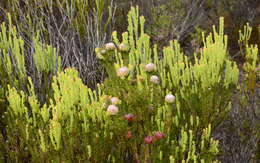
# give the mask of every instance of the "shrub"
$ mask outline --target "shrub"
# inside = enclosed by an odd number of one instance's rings
[[[113,42],[96,49],[97,56],[106,69],[108,76],[103,83],[98,85],[96,90],[92,90],[84,85],[79,76],[78,72],[72,68],[60,72],[50,81],[52,86],[46,88],[49,93],[44,103],[38,98],[31,77],[26,77],[25,91],[11,85],[7,85],[7,100],[9,104],[5,113],[6,129],[6,135],[5,142],[1,141],[4,153],[5,159],[12,162],[23,160],[35,162],[41,161],[46,162],[80,161],[99,162],[122,162],[128,160],[140,162],[146,161],[161,162],[218,162],[215,157],[218,153],[218,141],[212,139],[211,132],[225,117],[229,110],[232,92],[236,87],[238,76],[238,70],[235,63],[228,59],[227,50],[227,39],[223,31],[223,18],[220,19],[220,25],[218,33],[213,26],[213,33],[204,39],[204,47],[199,54],[195,54],[193,61],[183,54],[177,41],[171,41],[169,46],[163,49],[163,56],[158,56],[157,45],[151,45],[149,36],[144,31],[144,17],[139,17],[138,8],[131,8],[128,17],[128,31],[122,34],[122,42],[118,39],[116,31],[113,35]],[[37,71],[45,71],[54,59],[48,55],[42,55],[43,51],[51,54],[52,50],[47,45],[46,49],[39,48],[34,60],[36,64]],[[38,62],[41,57],[44,62]]]

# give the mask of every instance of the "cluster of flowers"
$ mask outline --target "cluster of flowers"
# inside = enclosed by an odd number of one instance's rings
[[[119,103],[120,105],[120,99],[117,97],[113,97],[109,100],[111,101],[111,105],[108,106],[107,111],[109,115],[116,115],[117,114],[119,110],[117,106]]]
[[[107,108],[107,113],[110,115],[116,115],[118,113],[119,109],[117,106],[119,103],[120,105],[121,100],[117,97],[113,97],[110,99],[111,105],[110,104]],[[165,102],[171,104],[172,102],[173,104],[175,100],[175,96],[171,94],[167,94],[165,97]],[[133,114],[129,113],[130,114],[126,114],[124,117],[124,119],[128,120],[130,122],[134,120],[135,118],[135,116]]]
[[[119,110],[118,105],[119,103],[120,105],[121,101],[118,97],[114,97],[110,98],[110,104],[107,108],[107,113],[110,115],[114,115],[118,114]],[[127,46],[128,45],[122,44],[124,43],[120,44],[117,48],[116,45],[114,43],[110,42],[110,43],[105,44],[105,49],[103,49],[99,52],[102,54],[104,54],[108,51],[116,50],[117,49],[124,52],[129,50]],[[159,131],[158,131],[151,135],[153,136],[149,135],[144,138],[144,143],[147,144],[151,144],[156,141],[163,139],[165,136],[165,134]],[[125,66],[118,68],[116,72],[118,77],[124,77],[128,76],[130,71],[128,67]],[[144,66],[144,70],[149,73],[156,71],[156,65],[153,63],[149,63]],[[136,118],[136,116],[134,114],[130,113],[123,115],[123,119],[127,120],[130,123],[134,122]],[[175,102],[175,96],[171,94],[167,94],[165,97],[165,102],[170,104]],[[151,75],[150,78],[150,82],[155,84],[159,84],[160,82],[160,80],[158,76],[156,75]],[[126,135],[125,133],[125,137],[128,141],[129,140],[134,137],[132,131],[127,131]]]
[[[129,50],[128,46],[126,44],[122,43],[117,47],[119,48],[115,47],[117,46],[112,42],[105,44],[105,48],[100,51],[101,54],[105,54],[107,51],[111,51],[116,49],[120,50],[119,51],[125,52]],[[117,70],[117,76],[122,77],[124,77],[128,75],[130,70],[129,69],[128,67],[124,66],[122,67]],[[152,72],[156,70],[156,65],[153,63],[149,63],[145,65],[145,70],[148,72]],[[158,76],[156,75],[152,75],[150,78],[150,82],[151,82],[155,84],[159,84],[160,81]]]
[[[161,132],[157,131],[153,136],[147,136],[144,138],[144,142],[147,144],[152,144],[154,141],[163,139],[165,136],[166,135]],[[135,119],[135,115],[134,115],[131,113],[127,114],[125,114],[123,118],[129,122],[133,122]],[[129,140],[130,139],[133,137],[132,131],[127,131],[127,135],[126,133],[125,138]]]
[[[158,141],[164,138],[165,138],[165,134],[159,131],[158,131],[156,132],[155,132],[153,136],[146,136],[144,139],[144,143],[147,144],[151,144],[155,142],[156,141]],[[125,134],[125,138],[129,140],[130,139],[134,136],[133,135],[131,131],[128,131],[126,135]]]

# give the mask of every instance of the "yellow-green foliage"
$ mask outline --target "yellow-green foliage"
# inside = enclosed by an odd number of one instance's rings
[[[38,37],[40,36],[38,36],[34,39],[33,44],[34,42],[35,51],[33,55],[34,61],[38,72],[46,72],[44,73],[52,72],[56,72],[58,68],[59,70],[60,68],[61,62],[61,58],[57,56],[55,48],[49,45],[41,44]]]
[[[129,80],[143,78],[145,79],[145,84],[143,85],[137,82],[138,87],[141,91],[144,87],[148,87],[151,75],[158,75],[160,79],[159,88],[165,91],[173,92],[177,98],[180,104],[182,112],[191,113],[195,116],[199,116],[203,122],[201,125],[206,125],[212,122],[214,127],[221,120],[228,110],[230,106],[230,101],[232,90],[237,84],[239,71],[235,63],[228,59],[227,46],[227,36],[224,35],[224,21],[222,17],[220,20],[220,25],[218,33],[213,26],[213,33],[204,39],[204,46],[201,50],[200,54],[194,54],[196,60],[192,61],[183,54],[177,41],[170,42],[170,46],[164,48],[163,53],[163,57],[161,60],[157,50],[157,46],[150,47],[150,37],[144,33],[144,18],[139,16],[138,9],[132,9],[133,11],[129,14],[128,19],[129,24],[127,32],[122,35],[123,39],[122,43],[130,47],[129,52],[121,52],[120,49],[116,49],[114,53],[110,51],[102,55],[100,53],[104,48],[97,49],[98,57],[102,59],[105,63],[110,77],[115,76],[116,71],[111,71],[111,66],[117,71],[121,67],[125,66],[129,68],[130,72],[127,78]],[[145,65],[151,62],[157,65],[156,66],[157,70],[151,73],[145,72]],[[114,42],[119,46],[121,46],[116,33],[114,33]],[[165,95],[165,92],[161,93]],[[189,119],[189,116],[185,118]]]
[[[35,162],[46,160],[64,160],[69,159],[73,160],[79,158],[85,160],[95,156],[95,154],[99,155],[103,155],[108,151],[98,151],[103,148],[101,147],[106,145],[103,140],[111,138],[109,128],[113,128],[111,121],[106,113],[102,108],[102,99],[97,101],[101,94],[98,95],[85,86],[78,77],[78,73],[72,69],[67,69],[66,71],[58,74],[58,76],[53,79],[52,87],[54,92],[54,98],[50,100],[50,105],[45,104],[41,107],[35,95],[33,85],[30,86],[30,96],[25,97],[24,93],[9,87],[8,96],[9,106],[7,114],[8,118],[8,122],[7,133],[9,142],[6,147],[7,152],[10,153],[10,160],[19,159],[24,157],[28,157],[28,152],[32,154],[31,159]],[[18,146],[18,149],[8,148],[8,146]],[[89,155],[91,149],[94,153],[93,155]],[[24,148],[28,149],[24,152],[20,152],[20,150],[24,150]],[[20,134],[19,138],[14,135]],[[73,153],[78,150],[79,154]]]
[[[6,115],[7,125],[7,142],[3,145],[8,158],[11,162],[23,159],[31,160],[33,162],[76,162],[80,161],[87,162],[123,162],[130,159],[137,162],[217,162],[216,157],[218,153],[218,141],[211,139],[211,131],[226,115],[230,107],[231,96],[238,79],[238,70],[236,64],[230,61],[227,54],[227,39],[223,31],[223,19],[221,18],[218,32],[213,27],[213,33],[204,39],[204,46],[199,54],[194,54],[194,61],[183,54],[177,41],[172,41],[169,46],[164,48],[162,57],[158,54],[156,45],[151,45],[149,35],[145,34],[144,27],[144,17],[139,17],[138,8],[132,8],[128,16],[128,31],[122,34],[122,42],[117,37],[117,32],[112,33],[116,46],[112,43],[96,49],[97,55],[101,60],[107,70],[108,78],[94,91],[86,87],[78,77],[77,71],[70,68],[58,73],[52,80],[51,88],[48,88],[49,95],[46,99],[46,103],[40,104],[32,81],[28,77],[28,94],[8,85],[7,97],[9,105]],[[38,66],[37,70],[45,70],[47,61],[44,66],[38,61],[42,58],[51,61],[55,55],[49,58],[43,55],[48,49],[37,47],[40,51],[35,59]]]
[[[1,85],[6,88],[7,84],[9,84],[14,87],[24,88],[27,82],[27,71],[25,65],[25,49],[24,40],[17,34],[16,27],[12,23],[11,18],[9,13],[8,18],[9,23],[7,26],[5,22],[1,24],[0,43],[0,48],[1,60],[0,64],[1,68]],[[54,73],[61,67],[61,63],[60,59],[56,53],[56,49],[48,45],[42,44],[39,40],[39,36],[34,36],[34,53],[33,58],[34,64],[40,74],[44,72],[47,73],[53,72]]]
[[[256,86],[256,81],[259,69],[259,65],[257,65],[258,61],[258,49],[257,45],[246,45],[246,53],[245,57],[246,61],[244,65],[244,69],[246,72],[246,85],[247,91],[254,93],[257,85]]]
[[[28,157],[29,152],[31,155],[31,160],[35,162],[48,161],[46,162],[55,161],[75,160],[101,162],[115,159],[121,162],[122,156],[120,153],[130,148],[134,147],[138,148],[138,144],[143,142],[143,136],[139,137],[138,134],[143,135],[147,135],[141,130],[135,129],[135,140],[127,141],[124,135],[129,127],[120,116],[110,117],[104,108],[104,103],[107,103],[108,97],[103,95],[101,91],[97,94],[83,85],[76,71],[72,69],[68,69],[64,72],[60,72],[54,79],[52,85],[54,92],[54,98],[47,107],[47,105],[40,107],[35,96],[33,86],[30,90],[30,96],[28,96],[29,105],[25,106],[26,98],[23,92],[19,92],[14,89],[9,87],[8,101],[10,102],[7,115],[9,124],[7,128],[8,141],[6,144],[6,149],[10,158],[9,159],[13,161]],[[186,160],[186,162],[207,161],[214,159],[211,155],[218,152],[217,146],[218,142],[210,138],[211,129],[210,125],[202,131],[201,142],[197,142],[194,134],[192,130],[187,130],[185,126],[180,126],[180,131],[173,134],[172,126],[177,121],[171,118],[172,114],[171,105],[165,105],[158,109],[154,116],[150,116],[151,120],[146,119],[145,124],[153,126],[143,126],[149,130],[157,129],[160,131],[167,132],[167,136],[165,140],[161,142],[157,142],[156,148],[143,144],[140,148],[144,150],[150,149],[152,153],[146,154],[138,153],[140,160],[149,159],[163,161],[179,162],[181,160]],[[199,156],[198,151],[206,151],[210,153],[205,156]],[[190,122],[198,126],[199,120],[193,120],[191,116]],[[19,148],[7,148],[15,146]],[[17,133],[20,137],[16,137]],[[140,127],[139,125],[137,121],[137,126]],[[189,151],[186,156],[186,151]],[[166,122],[169,120],[173,122]]]
[[[17,37],[17,32],[15,27],[12,26],[10,15],[8,15],[9,24],[8,25],[9,28],[6,27],[6,23],[2,23],[1,27],[0,40],[0,48],[1,60],[0,64],[1,70],[0,69],[1,75],[1,85],[4,86],[8,83],[13,85],[11,86],[19,86],[19,84],[23,84],[24,81],[26,77],[25,63],[24,56],[24,42],[22,38],[18,36]]]

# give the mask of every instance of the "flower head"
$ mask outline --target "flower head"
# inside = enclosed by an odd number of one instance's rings
[[[155,133],[154,137],[158,140],[160,140],[164,138],[165,137],[165,133],[164,135],[163,133],[158,131],[158,132]]]
[[[151,136],[147,136],[144,138],[144,142],[147,144],[152,144],[153,142],[153,137]]]
[[[119,68],[117,72],[117,76],[122,77],[127,76],[129,73],[129,69],[126,67],[122,67],[120,68]]]
[[[111,115],[116,115],[118,112],[118,107],[114,105],[109,105],[107,109],[108,114]]]
[[[112,42],[108,43],[105,44],[105,49],[108,50],[112,50],[116,49],[116,47],[114,43]]]
[[[175,96],[171,94],[169,94],[165,96],[165,101],[168,103],[173,103],[175,100]]]
[[[149,72],[151,72],[155,70],[156,69],[156,65],[154,63],[150,63],[146,65],[145,66],[145,70]]]
[[[117,97],[112,97],[110,100],[113,105],[116,105],[120,103],[120,99]]]
[[[131,130],[130,132],[129,130],[125,136],[126,139],[131,139],[133,136]]]
[[[135,117],[132,113],[128,113],[130,114],[125,114],[124,117],[124,119],[130,122],[134,121]]]
[[[155,75],[152,75],[150,78],[150,82],[154,83],[155,84],[159,84],[160,82],[159,77]]]
[[[100,52],[102,55],[106,53],[106,50],[104,49],[103,48]]]

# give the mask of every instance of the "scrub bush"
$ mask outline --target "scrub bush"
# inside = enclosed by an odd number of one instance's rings
[[[42,87],[49,91],[43,103],[39,98],[32,79],[26,75],[25,91],[10,84],[6,85],[6,99],[8,103],[7,109],[4,115],[6,134],[1,138],[2,156],[6,161],[15,162],[22,160],[36,162],[124,162],[128,161],[147,162],[218,162],[216,158],[219,151],[218,146],[218,141],[212,138],[211,132],[226,116],[230,109],[232,92],[236,89],[238,78],[238,69],[235,63],[229,60],[227,49],[227,38],[224,34],[224,21],[221,17],[218,32],[214,26],[213,31],[206,38],[203,34],[204,47],[191,59],[184,55],[177,41],[171,41],[169,46],[164,48],[162,56],[158,54],[157,45],[152,45],[149,37],[144,30],[145,18],[139,15],[138,8],[131,8],[128,17],[128,30],[122,34],[122,41],[118,39],[116,31],[113,35],[113,42],[108,43],[96,49],[96,54],[107,71],[107,78],[93,90],[84,85],[75,69],[71,68],[59,72],[48,81],[52,84]],[[34,61],[36,65],[36,70],[43,73],[52,71],[53,61],[59,63],[58,59],[49,55],[43,55],[44,51],[51,55],[52,48],[47,46],[46,49],[39,48],[36,43]]]

